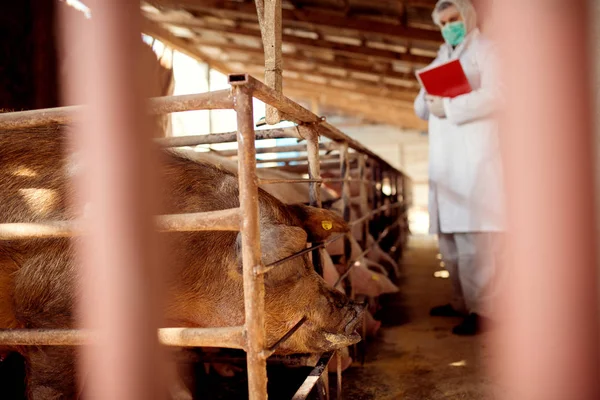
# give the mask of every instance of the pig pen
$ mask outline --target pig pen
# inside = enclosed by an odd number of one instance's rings
[[[312,246],[290,257],[267,265],[261,264],[257,190],[261,185],[296,184],[309,186],[309,205],[321,208],[321,185],[340,184],[342,211],[345,220],[362,231],[361,243],[364,257],[374,245],[367,242],[368,233],[375,238],[375,244],[388,242],[386,247],[399,256],[408,236],[407,209],[411,205],[410,180],[375,154],[316,115],[246,74],[229,75],[231,89],[192,95],[152,98],[149,104],[150,113],[154,115],[192,110],[233,109],[237,112],[238,131],[232,133],[163,138],[155,140],[163,147],[181,147],[238,141],[238,151],[220,152],[221,156],[237,158],[240,193],[240,208],[190,214],[162,215],[157,218],[157,230],[161,232],[208,231],[221,230],[242,232],[245,322],[243,326],[215,328],[160,328],[157,335],[161,344],[176,347],[210,347],[241,350],[246,353],[249,399],[267,399],[267,362],[307,367],[309,373],[292,391],[294,400],[316,396],[329,399],[327,367],[334,358],[337,364],[337,398],[342,398],[341,352],[337,351],[318,355],[291,357],[273,356],[277,349],[302,326],[306,319],[292,321],[293,327],[275,343],[267,346],[264,330],[264,274],[293,257],[300,257],[310,251],[316,271],[323,275],[321,257],[325,246],[340,236]],[[80,330],[50,330],[4,329],[0,332],[0,345],[23,346],[77,346],[94,343],[93,333]],[[81,233],[78,224],[70,221],[54,221],[43,223],[0,223],[0,240],[16,240],[73,236]],[[71,123],[81,110],[77,105],[52,109],[7,113],[0,115],[0,129],[32,128],[54,123]],[[256,153],[291,151],[305,152],[307,156],[276,160],[278,169],[308,174],[306,179],[262,179],[258,177]],[[253,125],[252,102],[254,97],[277,110],[296,126],[289,128],[255,130]],[[338,280],[346,281],[356,261],[351,255],[349,232],[344,239],[344,250],[339,264],[346,265]],[[295,137],[300,144],[293,147],[255,148],[255,140]],[[351,221],[352,187],[358,188],[361,217]],[[364,358],[364,341],[353,350],[359,359]],[[321,171],[339,170],[335,177],[321,178]],[[239,360],[239,355],[220,360],[225,361]],[[348,284],[350,298],[356,297]],[[208,355],[198,361],[212,361]],[[320,137],[328,140],[319,143]]]

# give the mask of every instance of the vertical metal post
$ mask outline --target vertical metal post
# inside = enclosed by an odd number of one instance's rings
[[[321,179],[320,171],[319,148],[319,136],[317,131],[313,127],[299,126],[300,135],[306,139],[307,145],[308,170],[309,174],[309,179]],[[321,194],[321,182],[309,182],[309,197],[310,205],[314,207],[322,207]],[[323,274],[322,257],[321,255],[322,249],[317,249],[312,252],[313,263],[315,271],[322,276]]]
[[[342,185],[342,198],[343,216],[344,220],[349,222],[351,217],[351,211],[350,206],[351,200],[350,181],[349,183],[350,173],[350,166],[348,152],[348,144],[344,142],[339,145],[340,159],[340,175],[343,180]],[[348,262],[350,262],[351,252],[351,244],[347,236],[352,234],[350,233],[344,237],[344,250],[343,265],[348,266]],[[351,298],[355,294],[351,291]]]
[[[241,231],[242,239],[245,322],[247,345],[248,387],[250,400],[267,400],[267,385],[266,360],[262,353],[265,348],[264,299],[265,292],[264,285],[264,275],[255,273],[261,264],[260,230],[259,221],[258,186],[256,171],[256,161],[255,134],[253,124],[253,113],[252,96],[244,86],[233,86],[233,91],[235,98],[235,108],[237,115],[238,163],[240,205],[242,216],[242,227]]]
[[[368,193],[367,195],[368,186],[366,172],[366,163],[367,155],[359,155],[358,163],[359,169],[360,189],[360,207],[362,216],[369,214],[368,203]],[[371,219],[368,219],[363,222],[361,230],[362,230],[362,240],[361,244],[364,249],[366,249],[367,243],[369,220]]]
[[[340,351],[336,351],[336,363],[337,367],[336,372],[337,372],[336,377],[337,389],[336,394],[337,392],[337,400],[341,400],[342,398],[342,356]]]
[[[78,304],[79,323],[85,328],[98,330],[97,344],[83,347],[80,376],[85,381],[83,397],[92,399],[139,400],[153,398],[164,389],[159,371],[164,361],[160,358],[156,331],[159,325],[160,291],[157,285],[162,281],[158,276],[160,264],[152,216],[156,214],[158,204],[154,183],[156,163],[152,156],[151,125],[145,118],[146,113],[141,91],[145,77],[140,71],[148,72],[138,63],[142,45],[140,37],[140,1],[126,0],[115,2],[91,0],[86,2],[93,10],[95,16],[76,32],[67,11],[62,12],[62,33],[64,46],[70,46],[74,41],[85,40],[88,46],[73,46],[77,48],[87,49],[88,53],[73,60],[71,80],[66,83],[65,99],[69,103],[86,103],[81,123],[75,126],[76,133],[71,137],[85,162],[85,176],[77,179],[78,195],[75,200],[79,208],[90,205],[82,228],[89,233],[78,244],[78,257],[81,263],[80,290],[84,294]]]
[[[506,394],[499,398],[536,400],[559,399],[600,399],[599,363],[598,292],[593,166],[593,124],[590,89],[595,87],[591,78],[591,49],[588,44],[590,7],[594,2],[583,0],[554,1],[551,6],[546,0],[504,0],[494,5],[495,26],[511,26],[498,39],[505,89],[500,138],[503,142],[508,203],[508,256],[503,266],[498,288],[500,295],[497,302],[498,332],[495,343],[497,354],[495,366]]]

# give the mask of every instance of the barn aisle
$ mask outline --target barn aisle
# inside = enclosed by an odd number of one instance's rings
[[[354,366],[344,372],[344,398],[355,400],[377,399],[382,400],[392,399],[413,400],[463,399],[472,400],[489,399],[490,382],[482,373],[482,357],[486,357],[486,349],[483,343],[483,336],[471,337],[458,337],[451,334],[451,329],[459,319],[433,318],[428,315],[430,307],[446,303],[450,297],[451,289],[446,279],[434,277],[434,273],[440,269],[435,240],[428,237],[413,237],[404,257],[403,268],[404,279],[400,284],[400,293],[386,299],[385,314],[380,315],[384,325],[377,338],[369,343],[369,349],[364,367]]]

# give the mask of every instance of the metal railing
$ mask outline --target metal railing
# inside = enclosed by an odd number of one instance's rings
[[[364,224],[363,244],[366,245],[369,223],[377,223],[382,212],[389,211],[394,212],[395,224],[400,225],[407,208],[409,179],[369,150],[307,110],[248,75],[237,74],[228,76],[231,89],[199,94],[153,98],[147,103],[150,113],[155,114],[204,109],[232,109],[236,111],[238,131],[230,133],[155,139],[160,147],[177,147],[237,141],[238,151],[222,152],[238,158],[239,194],[239,208],[208,212],[157,216],[155,220],[157,231],[164,232],[215,230],[239,230],[242,236],[245,325],[236,327],[194,328],[164,328],[157,330],[160,343],[170,346],[217,347],[243,349],[247,354],[249,395],[252,400],[267,399],[266,361],[269,356],[305,322],[304,317],[276,343],[269,345],[266,341],[264,327],[264,273],[284,262],[312,251],[315,270],[322,271],[320,253],[328,242],[314,244],[311,248],[266,266],[261,264],[260,229],[258,214],[258,185],[284,183],[307,183],[309,187],[310,206],[321,207],[321,183],[342,182],[343,218],[352,224]],[[288,179],[278,180],[258,179],[255,139],[297,138],[306,142],[295,149],[306,153],[306,166],[309,179]],[[83,345],[95,342],[94,333],[82,330],[40,329],[17,329],[13,330],[0,330],[0,344],[28,346],[51,345]],[[84,109],[79,106],[0,114],[0,129],[32,128],[57,123],[70,123],[77,120]],[[0,240],[17,240],[37,238],[64,237],[81,234],[79,221],[55,221],[42,223],[0,223]],[[252,101],[253,97],[280,111],[283,117],[298,124],[295,128],[274,129],[254,131]],[[332,354],[322,356],[294,399],[305,398],[317,383],[328,393],[327,374],[323,374]],[[322,179],[320,172],[320,149],[339,152],[337,164],[341,171],[340,178]],[[363,216],[354,222],[350,221],[351,182],[360,184],[360,199]],[[383,205],[383,175],[392,178],[391,204]],[[338,351],[338,398],[341,398],[341,357]],[[351,177],[350,163],[352,158],[358,161],[358,177]],[[353,265],[349,261],[350,244],[346,236],[344,245],[348,269]],[[331,139],[333,143],[319,144],[319,135]],[[259,151],[282,151],[282,146]],[[370,167],[372,177],[367,176]],[[340,239],[339,235],[329,241]],[[372,211],[368,211],[370,202]]]

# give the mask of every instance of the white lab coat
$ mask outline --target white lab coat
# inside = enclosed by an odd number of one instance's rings
[[[430,233],[498,232],[505,230],[503,176],[497,123],[493,115],[500,103],[500,85],[496,71],[497,67],[493,45],[475,28],[456,49],[446,44],[442,45],[432,65],[458,58],[473,89],[471,93],[451,99],[444,98],[444,106],[447,117],[441,119],[429,113],[425,98],[425,91],[421,90],[414,103],[416,114],[421,118],[429,121],[429,197]]]

